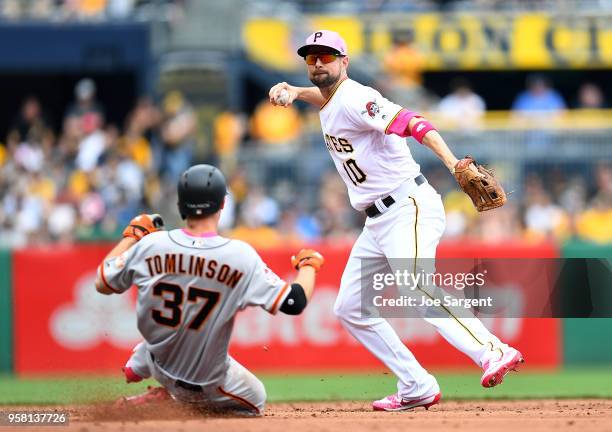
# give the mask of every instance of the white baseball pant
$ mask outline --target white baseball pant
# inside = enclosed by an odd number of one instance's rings
[[[136,345],[125,367],[130,367],[135,373],[144,378],[153,377],[169,392],[174,399],[180,402],[199,406],[206,408],[247,415],[262,415],[265,407],[266,393],[264,385],[254,374],[228,355],[228,369],[222,382],[209,386],[197,386],[181,384],[178,379],[170,376],[158,366],[156,365],[143,342]],[[186,387],[201,388],[197,390],[184,388]]]
[[[436,379],[422,367],[408,348],[404,345],[386,319],[363,316],[361,309],[361,296],[362,260],[367,259],[369,264],[375,257],[385,264],[387,259],[394,258],[412,259],[417,258],[435,258],[436,249],[445,227],[445,214],[441,197],[428,182],[417,186],[412,180],[405,183],[392,193],[396,203],[379,216],[367,219],[363,230],[353,247],[341,280],[340,290],[334,306],[335,313],[345,328],[362,344],[398,377],[398,394],[405,399],[415,399],[440,392]],[[440,310],[440,318],[425,317],[450,344],[467,355],[479,366],[501,342],[475,317],[459,319],[445,310]],[[368,266],[368,271],[386,271]]]

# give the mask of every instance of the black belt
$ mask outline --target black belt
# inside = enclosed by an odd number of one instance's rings
[[[176,386],[190,391],[197,392],[203,392],[203,390],[202,386],[189,383],[186,382],[181,380],[176,380],[175,383]],[[155,362],[155,358],[154,354],[150,352],[151,359]]]
[[[175,380],[175,385],[184,389],[195,392],[203,392],[203,390],[202,386],[189,383],[186,382],[181,380]]]
[[[366,208],[365,212],[367,216],[372,218],[381,215],[381,211],[377,208],[375,204],[373,204]],[[389,195],[382,199],[382,203],[388,208],[393,205],[396,201],[393,197]],[[422,174],[420,174],[412,180],[419,186],[427,181]]]

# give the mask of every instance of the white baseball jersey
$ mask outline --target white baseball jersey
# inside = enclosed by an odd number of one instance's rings
[[[436,379],[422,367],[384,318],[363,314],[362,305],[363,279],[369,271],[386,272],[392,258],[408,264],[419,258],[435,258],[437,245],[444,230],[445,218],[441,197],[428,182],[418,184],[406,182],[420,174],[420,167],[413,159],[404,138],[385,133],[403,107],[386,100],[378,91],[348,79],[340,83],[319,112],[325,141],[337,168],[347,187],[352,207],[362,211],[375,201],[388,195],[404,186],[405,197],[398,197],[395,204],[376,217],[369,217],[352,250],[341,280],[341,284],[334,308],[343,326],[398,377],[397,391],[404,400],[434,400],[440,391]],[[439,316],[426,318],[444,338],[480,365],[485,364],[495,353],[499,356],[501,341],[493,335],[475,318],[458,319],[447,310],[439,309]],[[381,266],[374,271],[373,262]]]
[[[405,181],[415,177],[420,173],[420,167],[414,160],[406,143],[406,139],[393,134],[385,134],[386,130],[399,113],[402,107],[386,99],[376,90],[349,79],[344,79],[319,112],[325,142],[337,169],[348,188],[351,205],[357,210],[362,211],[379,198],[385,197]]]
[[[269,269],[251,246],[241,241],[227,239],[220,236],[195,237],[180,229],[169,231],[161,231],[147,235],[122,255],[105,261],[99,272],[105,284],[118,293],[126,291],[134,284],[138,289],[137,312],[138,327],[156,364],[169,376],[186,382],[205,386],[220,382],[229,368],[228,347],[236,313],[248,306],[260,306],[274,314],[290,292],[289,285]]]

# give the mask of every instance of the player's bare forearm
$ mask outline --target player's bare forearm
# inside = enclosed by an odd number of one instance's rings
[[[307,300],[310,300],[314,290],[315,280],[316,276],[316,272],[314,268],[310,266],[304,266],[299,269],[298,274],[294,282],[300,284],[304,291]]]
[[[444,140],[438,132],[434,130],[427,133],[423,139],[423,144],[432,150],[436,155],[445,165],[451,171],[458,161],[458,160],[452,152]]]
[[[292,104],[296,100],[300,100],[320,108],[325,102],[326,100],[323,96],[318,88],[314,86],[310,87],[299,87],[290,85],[285,82],[281,82],[272,87],[269,92],[270,102],[274,105],[282,106],[286,107]],[[285,99],[280,95],[283,91],[287,91]]]
[[[445,165],[451,171],[458,161],[458,160],[452,152],[440,134],[435,130],[431,130],[426,133],[422,140],[422,144],[431,149],[436,155]],[[412,131],[414,126],[421,120],[419,117],[413,117],[408,124],[411,131]]]
[[[120,255],[131,247],[138,242],[137,240],[131,237],[124,237],[106,256],[100,266],[104,266],[104,262],[109,259]],[[97,291],[102,294],[109,295],[115,293],[115,292],[106,286],[99,275],[98,275],[95,282],[95,286]]]
[[[297,99],[301,100],[317,107],[321,107],[325,103],[326,99],[322,95],[318,87],[296,87],[298,93],[297,95]]]

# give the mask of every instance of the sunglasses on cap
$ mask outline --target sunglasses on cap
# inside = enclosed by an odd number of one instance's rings
[[[344,57],[343,55],[334,53],[320,53],[318,54],[307,54],[304,58],[307,65],[315,65],[318,58],[324,65],[332,62],[338,57]]]

